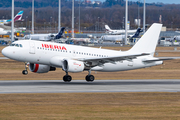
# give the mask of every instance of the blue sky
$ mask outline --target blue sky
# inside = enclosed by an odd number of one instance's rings
[[[180,0],[145,0],[147,3],[152,3],[155,2],[153,3],[161,2],[167,4],[180,4]],[[137,0],[127,0],[130,1],[139,1]],[[144,0],[140,0],[142,3]]]

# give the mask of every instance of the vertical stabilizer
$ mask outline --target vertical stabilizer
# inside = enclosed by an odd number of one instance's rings
[[[110,31],[111,30],[108,25],[105,25],[105,29],[108,31]]]
[[[21,11],[14,17],[14,21],[20,21],[22,19],[23,11]]]
[[[65,28],[66,27],[62,27],[60,31],[55,37],[55,39],[60,39],[62,36],[64,32]]]
[[[138,28],[136,32],[131,38],[134,38],[139,37],[139,34],[144,31],[140,28]]]
[[[148,30],[139,40],[129,51],[135,53],[150,53],[152,55],[154,54],[156,47],[159,37],[162,26],[162,24],[154,23]]]
[[[14,22],[17,21],[21,21],[23,13],[23,11],[20,11],[14,18]],[[7,24],[13,21],[11,20],[13,19],[10,19],[6,21],[5,24]]]

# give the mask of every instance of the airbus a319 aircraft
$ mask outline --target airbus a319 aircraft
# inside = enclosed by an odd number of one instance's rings
[[[163,59],[153,57],[159,36],[161,30],[162,24],[154,23],[149,29],[131,49],[127,51],[118,51],[110,50],[95,48],[87,47],[72,45],[62,44],[50,42],[46,42],[30,40],[21,40],[14,42],[9,46],[3,49],[2,52],[3,55],[11,59],[23,62],[29,62],[29,67],[30,71],[37,73],[45,73],[50,71],[54,71],[56,67],[62,68],[67,74],[62,78],[66,82],[70,82],[72,78],[68,73],[73,72],[75,73],[85,71],[89,71],[89,74],[85,77],[86,81],[90,82],[94,81],[95,77],[91,75],[91,71],[97,71],[108,72],[121,71],[130,70],[149,67],[159,65],[163,63]],[[27,74],[27,68],[21,73]]]

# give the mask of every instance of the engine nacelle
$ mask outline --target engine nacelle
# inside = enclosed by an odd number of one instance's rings
[[[29,66],[29,68],[31,72],[40,73],[46,73],[50,71],[54,71],[57,69],[55,67],[47,66],[49,65],[36,64],[30,63]]]
[[[74,60],[67,60],[69,59],[63,61],[63,66],[62,67],[64,71],[69,72],[75,72],[73,73],[78,72],[82,72],[83,71],[85,67],[83,62]]]

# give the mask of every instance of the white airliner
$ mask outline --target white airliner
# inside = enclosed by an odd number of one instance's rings
[[[107,25],[105,25],[106,33],[113,34],[124,34],[125,32],[125,30],[115,30],[109,29],[111,28]],[[135,33],[136,32],[136,28],[135,30],[127,30],[127,33]]]
[[[101,36],[100,40],[103,41],[117,42],[121,42],[125,39],[125,35],[105,35]],[[135,31],[137,32],[132,35],[128,35],[128,38],[137,38],[142,31],[141,28],[139,28]]]
[[[44,73],[55,70],[56,67],[59,67],[67,73],[62,79],[66,82],[70,82],[72,78],[67,72],[73,72],[75,73],[85,71],[89,71],[89,74],[85,77],[86,81],[93,81],[94,77],[91,73],[91,71],[99,71],[108,72],[121,71],[130,70],[149,67],[159,65],[163,63],[163,59],[153,57],[159,36],[161,30],[162,24],[154,23],[149,29],[131,49],[127,51],[118,51],[103,49],[71,45],[48,42],[29,40],[22,40],[14,42],[9,46],[3,49],[2,52],[3,55],[11,59],[27,63],[29,61],[29,67],[30,71],[38,73]],[[26,66],[22,73],[28,74]]]

